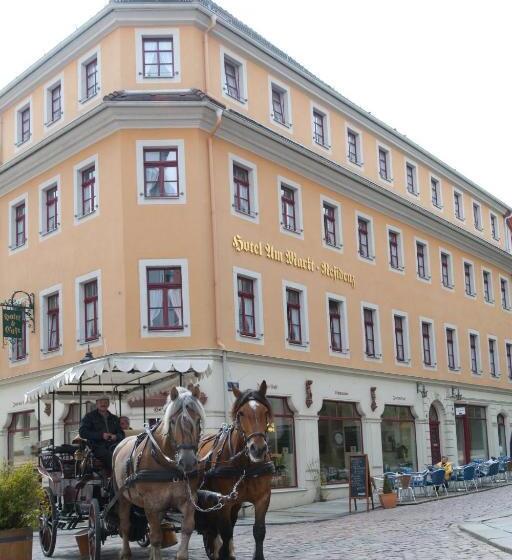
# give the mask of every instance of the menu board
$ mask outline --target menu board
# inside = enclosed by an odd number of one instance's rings
[[[367,499],[367,509],[369,509],[369,498],[373,498],[371,490],[370,476],[368,460],[368,456],[366,454],[354,453],[349,455],[349,496],[350,512],[351,508],[352,498],[354,501],[355,509],[357,510],[356,499]]]

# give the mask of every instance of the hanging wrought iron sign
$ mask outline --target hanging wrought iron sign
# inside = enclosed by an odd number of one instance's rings
[[[31,331],[35,334],[34,294],[30,294],[24,291],[15,291],[9,299],[0,303],[0,307],[2,307],[2,328],[3,344],[5,344],[5,339],[13,340],[19,340],[23,338],[23,330],[25,324],[31,326]]]

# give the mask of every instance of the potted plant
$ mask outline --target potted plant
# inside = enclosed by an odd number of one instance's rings
[[[18,467],[0,466],[0,558],[8,558],[12,560],[32,560],[32,548],[33,530],[37,527],[39,519],[40,501],[42,497],[42,491],[38,477],[32,464],[26,464]]]
[[[384,478],[382,493],[379,494],[379,499],[381,504],[383,508],[387,509],[396,507],[397,503],[397,497],[390,480],[388,476],[385,475]]]

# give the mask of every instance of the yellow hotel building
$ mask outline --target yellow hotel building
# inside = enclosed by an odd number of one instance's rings
[[[447,454],[453,462],[508,454],[512,414],[512,240],[508,206],[338,93],[210,0],[112,1],[99,13],[0,92],[0,297],[6,301],[17,289],[34,295],[34,321],[25,321],[23,339],[5,343],[0,353],[0,457],[15,462],[26,460],[38,435],[34,403],[23,403],[24,392],[81,361],[86,352],[141,367],[191,368],[211,372],[201,383],[210,431],[226,420],[232,399],[229,382],[248,389],[266,378],[275,409],[277,430],[269,436],[276,466],[273,508],[313,501],[319,477],[333,499],[347,492],[347,454],[356,451],[368,452],[372,474],[407,467],[417,470]],[[76,399],[56,399],[53,412],[51,396],[41,401],[41,438],[49,437],[52,412],[57,420],[56,440],[71,439],[80,415]],[[120,405],[136,427],[142,425],[141,401],[128,400]],[[157,418],[163,397],[152,396],[151,413]]]

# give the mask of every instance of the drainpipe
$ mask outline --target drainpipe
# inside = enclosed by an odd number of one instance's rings
[[[217,22],[217,16],[213,14],[210,17],[210,25],[206,28],[203,39],[204,55],[204,92],[209,95],[209,50],[208,34],[215,26]]]
[[[223,392],[224,398],[224,411],[226,423],[229,421],[229,403],[227,391],[227,351],[221,337],[220,310],[220,286],[217,247],[217,225],[214,172],[213,157],[213,138],[221,124],[223,113],[223,109],[216,109],[216,121],[214,126],[208,135],[208,153],[210,198],[211,211],[213,267],[214,279],[214,302],[215,324],[216,344],[222,351]]]

